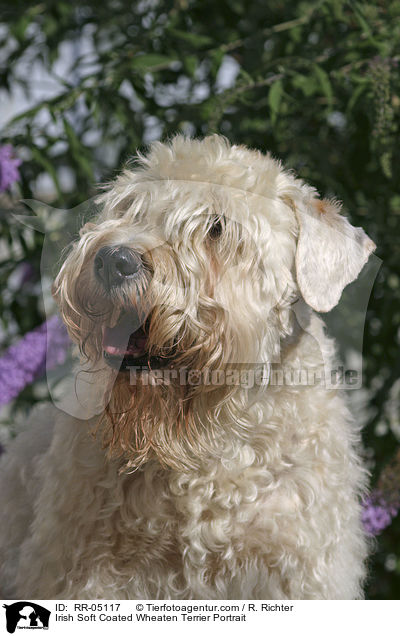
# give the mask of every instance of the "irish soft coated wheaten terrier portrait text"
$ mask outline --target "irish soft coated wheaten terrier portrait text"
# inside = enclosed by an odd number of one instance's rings
[[[366,489],[367,475],[360,458],[359,425],[351,417],[342,393],[323,382],[335,361],[335,345],[316,312],[328,312],[339,302],[343,289],[357,277],[375,246],[362,229],[353,227],[341,212],[339,202],[324,199],[270,156],[235,145],[216,135],[198,141],[178,136],[168,143],[154,142],[146,156],[140,155],[100,194],[101,216],[83,226],[79,237],[66,254],[52,289],[62,317],[103,399],[103,412],[89,419],[71,417],[52,406],[38,409],[2,458],[0,506],[0,594],[5,598],[64,599],[362,599],[368,544],[360,521],[360,499]],[[293,381],[283,381],[289,371]]]

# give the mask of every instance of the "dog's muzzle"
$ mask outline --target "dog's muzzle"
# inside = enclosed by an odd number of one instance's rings
[[[139,254],[130,248],[123,246],[107,246],[100,249],[97,253],[94,260],[94,269],[96,278],[100,281],[107,291],[124,283],[134,278],[140,274],[143,268],[143,263]]]
[[[124,306],[117,321],[111,326],[107,324],[103,326],[102,342],[104,359],[108,365],[120,371],[128,371],[134,368],[158,369],[169,365],[173,363],[175,356],[175,350],[166,351],[164,346],[162,354],[149,354],[149,333],[151,314],[140,292],[137,304],[133,303],[132,307]],[[150,274],[149,267],[138,252],[126,246],[103,246],[97,253],[94,260],[94,273],[97,280],[108,294],[123,287],[124,283],[128,284],[133,283],[132,292],[135,293],[135,284],[143,288],[143,283],[147,282]]]

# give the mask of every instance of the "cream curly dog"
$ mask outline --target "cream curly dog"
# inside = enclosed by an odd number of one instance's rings
[[[360,599],[368,546],[361,527],[359,497],[365,491],[366,475],[358,455],[359,433],[339,392],[326,387],[320,373],[329,374],[336,350],[316,312],[327,312],[338,303],[344,287],[356,278],[375,246],[362,229],[352,227],[333,201],[319,199],[317,193],[271,158],[215,136],[195,141],[179,136],[167,144],[156,143],[100,195],[104,208],[96,223],[87,223],[67,256],[54,285],[54,294],[66,325],[103,394],[103,413],[90,419],[75,419],[50,408],[39,410],[2,460],[0,513],[1,593],[12,597],[36,599],[56,598],[289,599]],[[288,371],[305,373],[306,382],[284,381]]]

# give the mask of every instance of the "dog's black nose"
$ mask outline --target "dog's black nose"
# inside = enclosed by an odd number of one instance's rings
[[[94,268],[96,277],[109,289],[114,286],[120,285],[125,281],[135,276],[142,269],[142,261],[139,254],[129,248],[123,246],[111,247],[102,247],[96,255],[94,262]]]

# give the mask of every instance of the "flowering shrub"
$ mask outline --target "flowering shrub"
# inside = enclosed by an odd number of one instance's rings
[[[20,179],[20,175],[18,169],[21,164],[21,159],[15,158],[12,146],[8,144],[6,145],[0,146],[0,192],[2,192],[9,188],[12,184]]]
[[[375,492],[367,499],[363,503],[362,520],[364,528],[369,535],[378,535],[391,524],[393,518],[397,515],[399,508],[393,504],[389,504],[381,493]]]
[[[56,314],[39,327],[28,333],[16,344],[10,347],[0,360],[0,406],[7,404],[17,396],[25,387],[36,379],[42,376],[46,369],[50,370],[66,360],[66,351],[69,340],[66,329]]]

